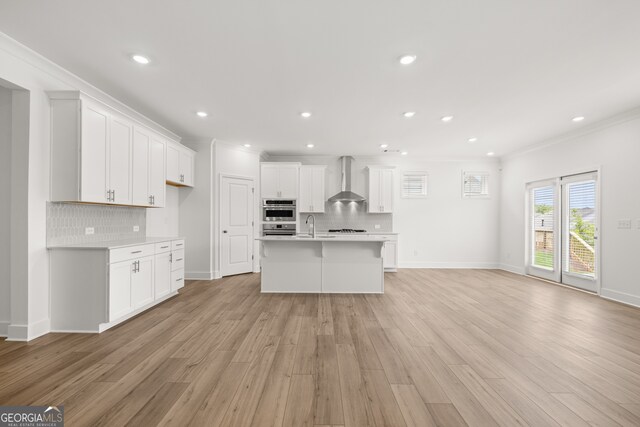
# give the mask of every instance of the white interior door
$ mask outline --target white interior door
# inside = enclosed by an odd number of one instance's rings
[[[565,177],[561,179],[563,201],[562,206],[562,254],[561,258],[562,270],[561,283],[594,292],[598,291],[597,281],[598,237],[597,185],[598,185],[597,173],[590,173]]]
[[[559,221],[560,217],[558,179],[546,181],[529,184],[527,189],[528,209],[527,239],[529,247],[527,253],[527,274],[553,281],[560,282],[559,243]]]
[[[221,244],[222,248],[221,253],[222,259],[221,267],[223,276],[253,272],[253,238],[254,234],[253,219],[253,180],[229,177],[222,177],[221,205]]]

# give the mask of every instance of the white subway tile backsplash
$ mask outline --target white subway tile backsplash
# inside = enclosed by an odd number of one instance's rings
[[[146,237],[146,209],[142,208],[115,206],[56,203],[49,202],[47,206],[47,245],[52,246],[66,244],[87,243],[101,241],[106,241]],[[89,235],[85,234],[85,229],[89,227],[94,228],[94,234]],[[139,226],[139,230],[134,233],[133,226]]]
[[[389,213],[385,214],[377,214],[368,213],[366,202],[360,203],[325,202],[325,213],[320,213],[314,214],[316,221],[316,230],[319,232],[325,232],[331,229],[351,228],[352,229],[364,229],[368,231],[383,232],[393,232],[393,214]],[[300,231],[305,232],[307,227],[305,223],[308,214],[304,213],[300,213]],[[381,226],[376,230],[375,225]]]

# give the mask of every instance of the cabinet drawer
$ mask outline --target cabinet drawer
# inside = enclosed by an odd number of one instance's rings
[[[184,250],[177,250],[172,252],[172,265],[171,270],[173,271],[180,270],[184,270]]]
[[[168,242],[156,243],[155,246],[155,253],[158,254],[165,253],[171,251],[172,242],[170,241],[166,241]]]
[[[183,287],[184,287],[184,270],[175,270],[177,271],[172,271],[171,276],[171,291],[175,291]]]
[[[134,246],[110,250],[109,261],[110,263],[114,263],[131,259],[144,257],[151,256],[155,254],[155,244],[149,244],[145,245]]]
[[[181,249],[184,249],[185,245],[185,241],[183,240],[176,240],[171,242],[172,244],[172,248],[171,248],[173,251]]]
[[[377,237],[384,238],[388,239],[392,241],[397,241],[397,235],[374,235]]]

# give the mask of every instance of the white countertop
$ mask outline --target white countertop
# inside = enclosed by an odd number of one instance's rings
[[[144,237],[144,238],[110,241],[103,241],[86,243],[48,246],[48,249],[98,249],[107,250],[147,244],[152,244],[176,240],[181,240],[185,238],[181,237]]]
[[[364,235],[355,233],[353,234],[341,235],[337,236],[319,235],[315,238],[308,237],[297,235],[299,236],[263,236],[255,239],[261,241],[276,241],[299,242],[315,242],[319,241],[334,242],[384,242],[390,240],[387,238],[375,235]]]

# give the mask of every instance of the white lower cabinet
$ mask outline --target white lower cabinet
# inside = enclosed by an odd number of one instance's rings
[[[135,268],[135,261],[124,261],[118,263],[110,264],[109,269],[109,322],[113,321],[127,314],[132,310],[131,285],[131,277]]]
[[[112,327],[176,294],[178,289],[184,287],[184,239],[162,241],[158,240],[136,246],[130,246],[112,249],[108,247],[80,247],[50,248],[51,292],[51,332],[101,332]]]
[[[384,235],[380,236],[390,239],[385,242],[384,248],[383,265],[385,272],[396,272],[398,267],[398,236],[394,234]]]
[[[155,269],[154,292],[156,299],[168,295],[171,291],[171,252],[165,252],[155,256]]]

